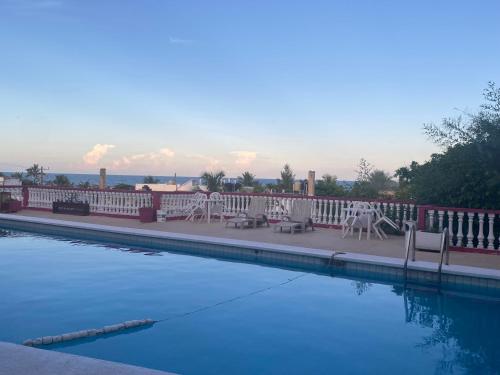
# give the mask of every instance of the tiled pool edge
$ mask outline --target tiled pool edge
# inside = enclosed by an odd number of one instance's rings
[[[135,246],[148,246],[160,249],[165,246],[173,246],[180,251],[196,255],[219,257],[281,266],[298,267],[315,270],[328,271],[343,271],[347,276],[360,274],[383,278],[388,281],[404,282],[403,259],[352,253],[339,253],[334,255],[333,251],[250,241],[140,229],[76,222],[43,218],[0,214],[0,225],[13,226],[19,229],[32,230],[38,227],[57,235],[77,235],[83,239],[92,234],[97,234],[100,239],[125,243]],[[441,286],[458,291],[467,292],[477,288],[486,290],[491,293],[500,295],[500,270],[452,265],[442,268]],[[437,263],[417,261],[408,263],[407,282],[425,285],[432,285],[438,283]]]
[[[92,374],[99,375],[174,375],[171,373],[120,363],[71,354],[39,349],[0,341],[0,373],[4,375],[47,375],[60,374],[83,375]]]

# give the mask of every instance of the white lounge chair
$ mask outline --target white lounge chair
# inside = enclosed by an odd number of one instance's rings
[[[278,228],[282,231],[286,229],[293,234],[297,230],[306,231],[309,226],[313,231],[314,229],[311,214],[314,201],[310,200],[295,200],[293,203],[291,212],[289,216],[285,216],[282,221],[275,224],[274,228],[275,232]]]
[[[235,228],[239,226],[242,230],[246,226],[250,226],[256,228],[257,226],[265,224],[269,227],[269,223],[266,214],[266,198],[260,197],[252,197],[249,204],[247,211],[239,213],[237,216],[226,220],[226,227],[230,224],[234,224]]]

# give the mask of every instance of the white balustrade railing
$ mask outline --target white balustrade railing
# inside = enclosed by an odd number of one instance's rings
[[[23,194],[22,187],[20,186],[4,186],[0,185],[0,192],[8,192],[11,194],[11,198],[14,199],[21,201],[23,201]]]
[[[241,194],[223,193],[221,197],[224,207],[223,211],[225,216],[235,216],[240,213],[247,211],[252,197],[260,197],[266,199],[267,203],[266,214],[270,220],[280,220],[290,212],[294,200],[301,199],[312,199],[315,203],[312,209],[311,216],[315,224],[334,226],[340,225],[344,213],[342,209],[354,200],[330,197],[310,197],[286,195],[250,194]],[[370,201],[375,207],[380,207],[383,212],[402,227],[405,220],[416,220],[417,214],[415,203],[400,202]],[[181,194],[163,193],[161,199],[161,209],[166,217],[175,217],[181,215],[183,208],[188,206],[194,194],[189,193]]]
[[[152,194],[148,192],[136,192],[100,190],[86,190],[54,188],[50,188],[28,187],[28,208],[36,208],[51,209],[54,201],[67,201],[73,199],[84,202],[89,203],[91,213],[130,216],[139,216],[139,207],[152,207]]]
[[[192,201],[194,194],[192,193],[162,193],[160,200],[160,209],[165,217],[169,218],[178,217],[186,214],[186,209]]]
[[[500,215],[500,211],[473,209],[465,209],[441,207],[423,206],[420,208],[424,210],[425,225],[425,229],[429,231],[441,231],[447,228],[450,235],[451,246],[469,249],[490,250],[499,250]]]

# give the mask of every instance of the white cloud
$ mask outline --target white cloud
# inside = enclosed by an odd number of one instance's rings
[[[212,157],[200,154],[191,154],[186,156],[189,158],[198,159],[202,164],[203,162],[203,171],[213,171],[221,169],[221,164],[220,160],[217,159]]]
[[[234,151],[229,153],[237,158],[234,161],[236,165],[243,167],[247,167],[251,165],[253,161],[257,158],[257,153],[252,151]]]
[[[165,165],[169,160],[175,156],[175,152],[167,148],[163,148],[159,150],[160,151],[132,155],[128,156],[124,156],[119,159],[113,161],[113,167],[117,169],[124,168],[134,165],[144,165],[145,167],[158,166]]]
[[[94,165],[98,163],[108,152],[111,149],[115,148],[115,146],[110,144],[97,144],[93,146],[93,147],[90,151],[86,153],[83,157],[84,162],[89,165]]]
[[[174,151],[173,151],[168,148],[162,148],[159,152],[159,154],[165,157],[170,158],[174,156],[175,155]]]

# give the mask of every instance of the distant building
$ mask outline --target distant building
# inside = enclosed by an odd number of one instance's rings
[[[201,190],[206,191],[207,189],[205,185],[200,185],[200,180],[196,179],[190,179],[184,183],[176,185],[172,180],[167,183],[156,183],[158,184],[150,183],[141,183],[135,184],[135,190],[143,190],[144,186],[147,186],[151,191],[155,191],[172,192],[177,191],[190,192],[196,190]]]
[[[17,186],[22,184],[21,180],[20,179],[7,176],[0,176],[0,185]]]

